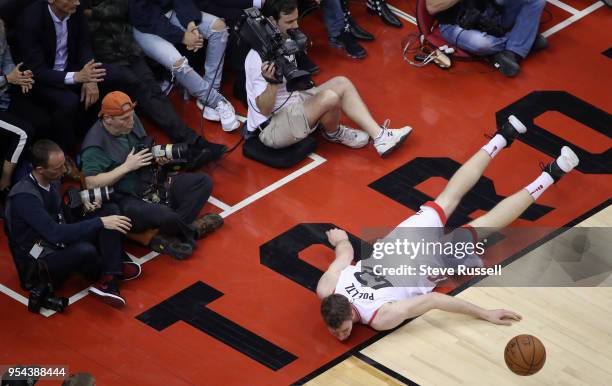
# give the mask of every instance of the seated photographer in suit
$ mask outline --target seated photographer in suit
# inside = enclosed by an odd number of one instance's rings
[[[305,89],[296,87],[296,91],[288,91],[294,89],[284,74],[288,71],[277,72],[277,65],[282,64],[285,69],[296,66],[294,55],[278,57],[272,62],[263,62],[258,51],[263,51],[251,43],[253,49],[248,53],[245,65],[247,98],[249,103],[248,112],[248,131],[253,135],[258,135],[262,143],[266,146],[278,149],[290,146],[302,140],[321,126],[323,138],[354,148],[365,147],[372,138],[375,149],[381,157],[385,157],[400,146],[413,129],[408,126],[393,130],[376,123],[355,87],[350,80],[344,77],[335,77],[315,88]],[[296,0],[267,0],[263,6],[262,13],[269,21],[274,29],[278,29],[285,43],[290,39],[297,42],[303,39],[298,29],[298,10]],[[353,129],[339,123],[342,112],[346,114],[361,129]],[[261,23],[247,23],[241,28],[257,28]],[[258,44],[264,45],[273,39],[273,35]]]
[[[127,94],[115,90],[104,97],[98,121],[91,127],[82,145],[82,167],[87,187],[113,186],[115,191],[115,200],[123,213],[132,220],[132,231],[139,232],[149,229],[159,229],[160,233],[153,238],[149,246],[157,252],[168,254],[178,259],[184,259],[191,255],[196,245],[195,240],[203,237],[221,226],[223,221],[219,215],[207,214],[198,219],[197,216],[211,194],[213,183],[205,173],[184,173],[169,177],[163,165],[188,162],[190,157],[199,155],[201,151],[185,144],[154,146],[152,139],[148,137],[142,124],[134,112],[135,104]]]
[[[130,219],[120,215],[117,205],[111,203],[91,202],[85,204],[82,217],[77,221],[66,223],[67,214],[63,208],[59,180],[66,171],[64,153],[56,143],[48,140],[40,140],[33,144],[31,160],[34,169],[12,188],[8,197],[6,212],[9,241],[23,286],[31,288],[38,285],[37,279],[30,283],[24,274],[40,269],[38,281],[48,279],[55,286],[60,285],[73,273],[79,271],[91,275],[101,275],[98,283],[90,287],[90,292],[112,305],[117,307],[125,305],[125,300],[121,297],[117,281],[134,279],[140,275],[140,266],[132,262],[125,262],[122,250],[122,237],[131,227]]]
[[[426,5],[428,12],[436,17],[440,24],[440,31],[445,40],[456,47],[478,56],[489,56],[492,63],[501,73],[508,77],[515,77],[520,72],[520,62],[531,52],[547,48],[547,41],[545,37],[538,34],[540,20],[546,1],[542,0],[426,0]]]

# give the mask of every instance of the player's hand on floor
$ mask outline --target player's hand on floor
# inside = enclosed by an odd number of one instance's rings
[[[512,325],[512,321],[520,321],[522,318],[522,316],[515,312],[503,309],[498,309],[494,310],[487,310],[484,319],[492,323],[500,325]]]
[[[326,235],[330,244],[335,247],[337,244],[343,240],[348,240],[349,238],[347,233],[343,230],[336,228],[334,228],[327,231],[326,230]]]

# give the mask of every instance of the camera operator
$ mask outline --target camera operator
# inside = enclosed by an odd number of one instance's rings
[[[546,48],[548,44],[546,38],[538,33],[540,20],[546,1],[542,0],[426,0],[426,5],[428,12],[436,17],[440,24],[440,31],[445,40],[454,46],[478,56],[490,56],[491,63],[503,74],[508,77],[515,77],[520,72],[520,62],[531,52]]]
[[[133,279],[140,275],[140,266],[132,262],[123,262],[122,245],[122,235],[131,229],[130,218],[118,215],[120,209],[114,204],[89,203],[85,208],[86,213],[81,221],[65,224],[65,215],[62,205],[59,180],[66,171],[64,153],[56,143],[48,140],[39,140],[33,146],[31,159],[33,170],[11,189],[8,199],[6,214],[10,243],[21,278],[33,265],[44,266],[44,272],[40,272],[40,281],[44,277],[48,278],[54,286],[60,285],[75,271],[93,275],[101,273],[99,282],[90,288],[90,292],[112,305],[117,307],[125,305],[125,300],[121,297],[117,281]],[[35,286],[39,283],[26,283],[27,288]]]
[[[288,92],[286,77],[277,78],[275,63],[262,60],[256,50],[252,49],[247,56],[245,64],[247,97],[249,102],[248,115],[248,132],[258,136],[264,145],[274,148],[285,148],[303,139],[321,126],[324,139],[354,148],[365,147],[371,138],[378,153],[384,157],[397,148],[407,137],[412,129],[408,126],[395,130],[389,129],[384,125],[379,126],[372,117],[357,90],[350,80],[344,77],[335,77],[316,88],[304,91]],[[261,12],[279,30],[283,40],[289,39],[292,31],[298,29],[298,10],[296,0],[267,0]],[[343,112],[362,129],[355,129],[339,124],[340,117]],[[294,56],[285,57],[289,62],[294,62]]]
[[[113,185],[115,193],[115,200],[123,213],[132,220],[132,231],[139,232],[149,229],[159,229],[160,233],[154,237],[149,246],[155,251],[167,254],[179,259],[184,259],[191,255],[195,246],[195,240],[220,227],[224,220],[217,214],[208,214],[196,220],[200,211],[210,196],[213,183],[205,173],[184,173],[173,177],[168,181],[159,181],[155,176],[170,159],[164,157],[155,157],[147,146],[141,150],[135,150],[150,140],[134,111],[135,105],[127,94],[117,91],[105,95],[99,115],[100,119],[93,125],[86,136],[82,146],[83,171],[88,188]],[[160,167],[154,169],[153,163]]]

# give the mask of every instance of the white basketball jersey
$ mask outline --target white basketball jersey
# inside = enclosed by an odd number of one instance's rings
[[[351,265],[342,270],[334,293],[346,296],[349,300],[359,315],[361,323],[369,325],[380,307],[384,304],[390,302],[409,298],[431,292],[434,286],[433,284],[429,283],[422,287],[394,287],[383,277],[377,276],[369,269],[361,269],[361,262],[357,262],[354,266]]]

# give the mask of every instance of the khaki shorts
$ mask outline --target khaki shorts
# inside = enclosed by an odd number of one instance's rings
[[[316,87],[299,93],[302,102],[294,103],[284,107],[278,111],[271,117],[267,126],[263,129],[259,135],[261,142],[266,146],[277,149],[288,147],[304,139],[316,129],[317,125],[312,128],[309,127],[307,119],[304,112],[304,101],[317,93]]]

